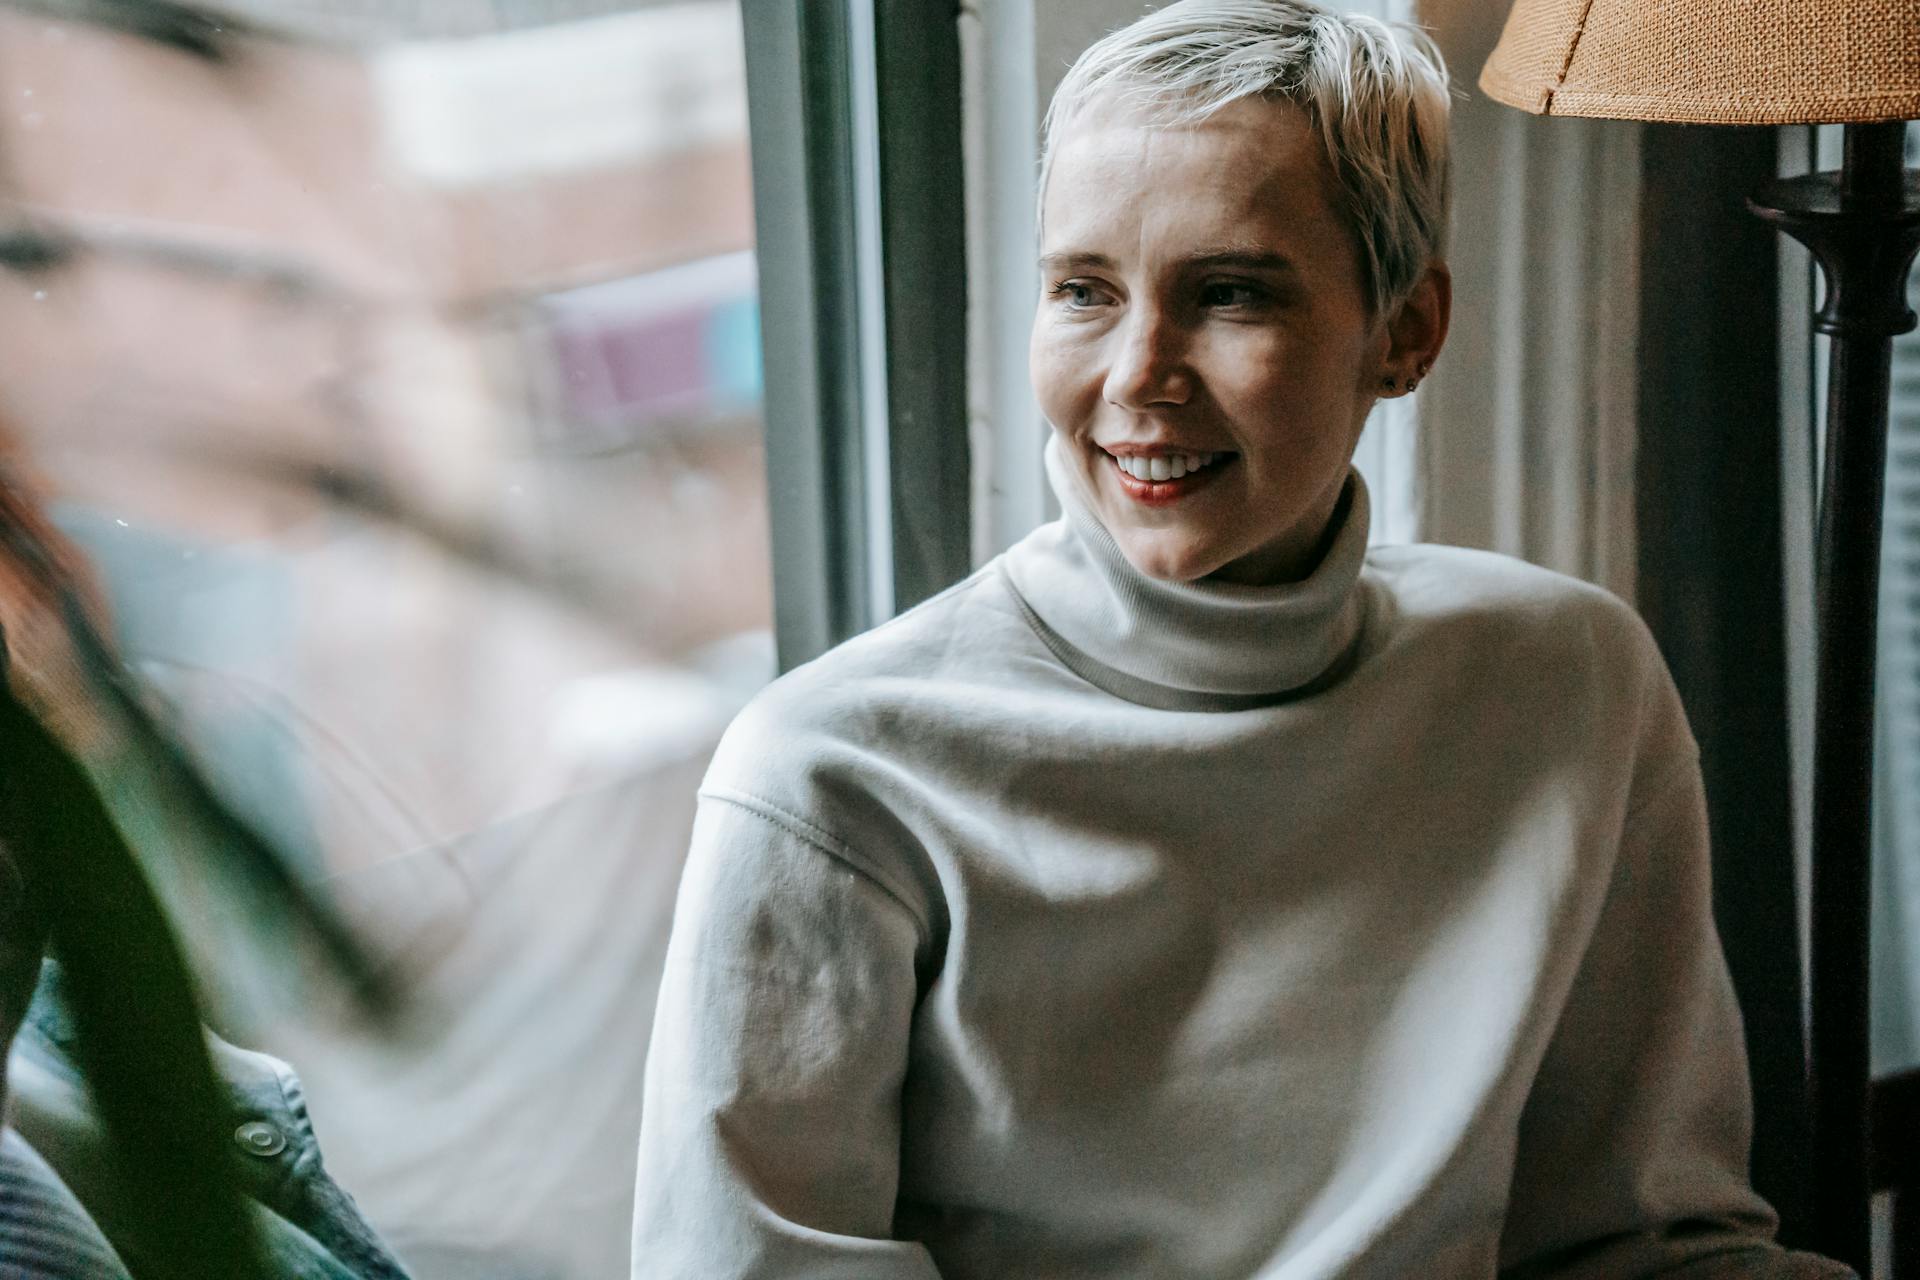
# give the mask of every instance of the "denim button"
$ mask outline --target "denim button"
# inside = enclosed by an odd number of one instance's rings
[[[235,1142],[249,1154],[262,1157],[276,1156],[285,1150],[288,1144],[285,1135],[273,1125],[262,1121],[254,1121],[241,1125],[234,1133]]]

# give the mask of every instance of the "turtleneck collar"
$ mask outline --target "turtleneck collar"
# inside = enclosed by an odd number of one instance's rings
[[[1067,464],[1056,436],[1046,447],[1046,472],[1064,513],[1060,519],[1036,531],[1007,552],[1005,571],[1032,624],[1063,663],[1093,684],[1134,702],[1167,710],[1232,710],[1273,704],[1323,689],[1344,674],[1357,645],[1364,615],[1364,594],[1356,588],[1367,549],[1369,499],[1363,480],[1354,470],[1336,519],[1341,522],[1321,562],[1305,580],[1272,586],[1248,586],[1205,581],[1167,582],[1148,577],[1132,566],[1094,512],[1079,475]]]

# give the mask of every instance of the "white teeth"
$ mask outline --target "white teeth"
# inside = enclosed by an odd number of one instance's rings
[[[1163,482],[1184,477],[1214,463],[1223,454],[1205,453],[1188,455],[1162,455],[1149,457],[1141,455],[1115,456],[1115,462],[1124,471],[1135,479],[1148,482]]]

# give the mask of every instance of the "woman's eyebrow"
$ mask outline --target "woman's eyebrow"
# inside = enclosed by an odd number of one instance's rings
[[[1044,272],[1054,273],[1078,270],[1111,270],[1114,265],[1113,260],[1105,255],[1087,252],[1062,252],[1043,255],[1037,263]]]
[[[1265,249],[1233,247],[1202,250],[1182,260],[1181,267],[1188,270],[1231,269],[1289,273],[1296,270],[1294,262],[1283,254]],[[1042,255],[1037,262],[1041,270],[1048,273],[1061,273],[1084,270],[1111,271],[1115,261],[1106,255],[1090,252],[1068,251]]]
[[[1207,269],[1230,268],[1259,271],[1290,272],[1295,270],[1294,262],[1283,254],[1267,250],[1239,248],[1224,248],[1202,252],[1187,258],[1186,265],[1191,269]]]

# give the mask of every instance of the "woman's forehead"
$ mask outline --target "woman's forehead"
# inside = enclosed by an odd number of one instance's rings
[[[1165,123],[1140,110],[1076,113],[1056,138],[1043,209],[1042,254],[1111,253],[1128,242],[1262,244],[1277,240],[1310,242],[1322,236],[1346,239],[1328,196],[1331,183],[1321,144],[1305,114],[1291,104],[1250,98],[1232,104],[1198,122]]]

